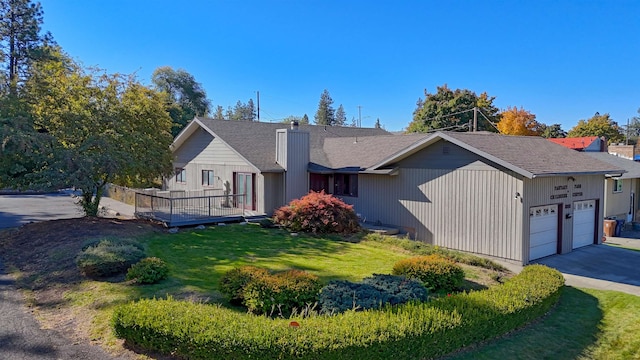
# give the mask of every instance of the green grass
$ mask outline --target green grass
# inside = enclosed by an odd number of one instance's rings
[[[188,230],[172,235],[157,235],[146,242],[149,256],[159,257],[169,264],[170,276],[177,286],[182,286],[186,290],[207,293],[215,292],[220,278],[227,271],[237,266],[250,265],[269,268],[273,270],[298,269],[307,271],[316,275],[324,282],[334,279],[344,279],[357,281],[374,273],[390,273],[395,262],[410,255],[399,251],[393,251],[364,243],[352,243],[305,235],[293,236],[282,230],[260,228],[254,225],[233,225],[204,230]]]
[[[552,359],[556,360],[569,359],[640,359],[640,297],[618,292],[566,287],[558,305],[550,314],[539,322],[511,335],[453,356],[446,357],[447,360],[493,359]]]

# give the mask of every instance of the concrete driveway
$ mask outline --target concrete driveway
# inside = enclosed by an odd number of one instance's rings
[[[72,192],[59,192],[61,193],[43,194],[28,194],[0,195],[0,228],[5,228],[14,227],[33,222],[82,217],[83,215],[81,208],[76,204],[77,198],[72,197]]]
[[[535,263],[543,264],[556,269],[563,273],[567,284],[572,286],[579,287],[619,291],[640,296],[640,251],[619,248],[607,245],[592,245],[577,249],[568,254],[552,256],[535,261]]]

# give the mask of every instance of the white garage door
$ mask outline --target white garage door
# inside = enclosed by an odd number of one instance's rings
[[[557,253],[558,235],[558,205],[546,205],[548,206],[530,207],[530,253],[529,260],[533,260],[547,256],[552,255]]]
[[[594,243],[595,227],[595,200],[588,200],[586,201],[582,201],[574,202],[573,225],[573,249],[593,244]]]

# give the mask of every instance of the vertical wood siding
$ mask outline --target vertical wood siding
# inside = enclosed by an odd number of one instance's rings
[[[523,259],[529,259],[529,215],[528,211],[529,207],[556,204],[560,205],[562,218],[560,222],[562,235],[561,244],[561,253],[566,253],[572,251],[573,233],[573,202],[584,200],[597,200],[598,206],[598,211],[596,215],[596,239],[600,244],[602,232],[602,222],[604,211],[603,201],[604,183],[604,175],[592,175],[590,176],[572,176],[573,180],[569,176],[543,177],[531,179],[524,179],[523,205],[525,210],[522,215],[524,241],[523,254]],[[563,190],[563,186],[568,187]]]
[[[631,193],[635,188],[635,183],[636,179],[623,179],[623,190],[619,193],[614,193],[614,179],[605,179],[604,198],[604,217],[616,216],[620,219],[625,219],[630,209]]]
[[[512,174],[495,169],[490,170],[401,168],[397,176],[375,175],[362,174],[359,178],[359,198],[345,198],[346,201],[354,205],[356,211],[368,221],[397,225],[402,227],[418,240],[445,247],[521,261],[522,257],[522,223],[516,220],[522,218],[522,203],[513,197],[516,191],[522,191],[522,181]]]
[[[307,169],[310,159],[310,153],[309,132],[283,129],[277,131],[277,141],[276,160],[285,170],[285,203],[305,195],[309,192],[309,177]]]

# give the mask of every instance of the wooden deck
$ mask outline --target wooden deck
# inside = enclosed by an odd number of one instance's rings
[[[243,203],[244,195],[231,195],[172,197],[168,197],[139,193],[137,193],[135,200],[135,213],[136,217],[155,220],[162,222],[169,227],[207,224],[223,222],[235,222],[242,221],[247,217],[261,215],[251,211],[235,205]]]

